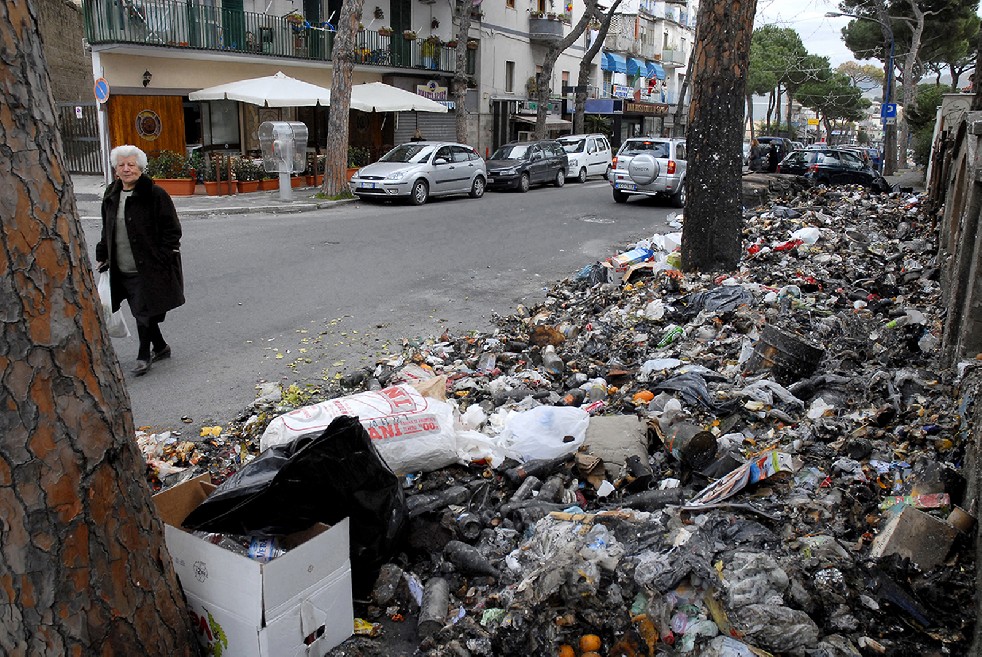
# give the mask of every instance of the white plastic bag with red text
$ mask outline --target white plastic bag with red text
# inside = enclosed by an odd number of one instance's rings
[[[396,385],[379,390],[363,392],[333,399],[298,409],[274,419],[267,427],[260,441],[260,449],[287,443],[304,434],[322,431],[337,417],[344,415],[358,418],[369,434],[378,452],[396,474],[435,470],[459,461],[453,407],[450,403],[424,396],[410,385]]]

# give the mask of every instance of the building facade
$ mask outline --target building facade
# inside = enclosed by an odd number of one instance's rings
[[[258,125],[266,120],[299,120],[308,125],[311,150],[327,144],[327,108],[267,108],[230,101],[191,102],[187,95],[198,89],[279,72],[329,89],[333,72],[331,61],[334,31],[342,0],[82,0],[84,30],[99,101],[100,146],[104,157],[118,143],[133,143],[148,151],[201,148],[249,153],[259,150]],[[487,0],[470,6],[472,20],[468,39],[467,76],[468,142],[485,155],[504,142],[528,136],[533,128],[537,106],[532,97],[536,77],[548,47],[569,33],[584,11],[582,0]],[[656,134],[672,127],[671,107],[681,86],[691,46],[695,11],[689,2],[635,1],[616,18],[602,54],[595,59],[590,79],[591,100],[619,101],[598,113],[619,117],[614,141],[636,129]],[[362,28],[358,33],[352,84],[379,81],[430,97],[452,106],[458,5],[427,0],[371,0],[363,6]],[[426,137],[448,137],[455,133],[454,114],[396,113],[389,115],[352,111],[349,145],[367,148],[375,158],[389,146],[408,140],[417,129]],[[547,126],[553,136],[571,130],[572,94],[563,94],[563,88],[576,84],[580,62],[596,32],[589,30],[555,62]],[[602,64],[619,56],[625,62],[623,72]]]

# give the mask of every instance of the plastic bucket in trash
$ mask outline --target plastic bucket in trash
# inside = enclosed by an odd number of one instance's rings
[[[824,355],[824,349],[815,346],[794,335],[782,331],[772,326],[765,326],[747,363],[749,372],[768,369],[772,371],[776,380],[783,385],[788,385],[813,373]]]
[[[718,445],[714,435],[698,426],[687,423],[682,422],[671,425],[664,439],[665,449],[676,459],[697,470],[701,469],[710,464],[715,458]]]

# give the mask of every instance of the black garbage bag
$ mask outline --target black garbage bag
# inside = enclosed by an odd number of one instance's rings
[[[243,535],[282,535],[306,529],[316,522],[333,524],[349,517],[352,571],[356,589],[374,581],[378,569],[396,550],[402,538],[407,516],[403,490],[398,479],[377,452],[366,430],[355,417],[339,416],[321,433],[304,434],[287,444],[270,447],[218,487],[183,523],[187,529]]]

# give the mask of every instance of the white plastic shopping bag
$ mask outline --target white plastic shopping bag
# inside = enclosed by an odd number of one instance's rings
[[[115,312],[112,311],[110,275],[108,271],[101,272],[98,284],[98,292],[100,297],[102,314],[107,327],[107,331],[110,336],[116,338],[123,338],[130,337],[131,333],[126,323],[121,309]]]
[[[539,459],[552,459],[576,452],[579,446],[584,442],[589,421],[589,413],[578,407],[539,406],[522,412],[517,412],[509,416],[499,437],[499,446],[505,455],[521,462]]]

